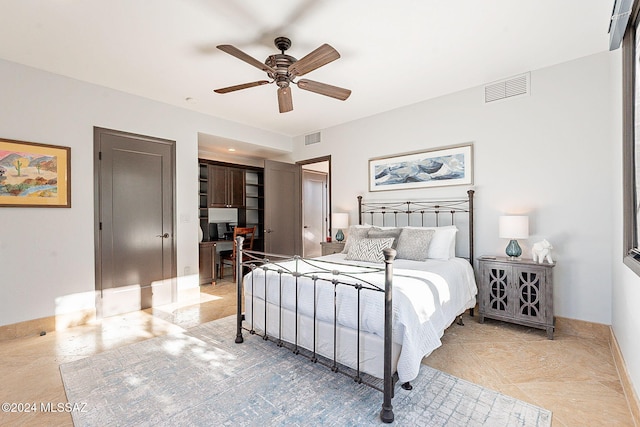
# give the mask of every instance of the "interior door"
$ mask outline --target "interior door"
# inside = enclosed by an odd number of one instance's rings
[[[302,250],[301,213],[301,169],[300,165],[265,160],[264,176],[265,202],[265,228],[264,232],[265,246],[265,252],[274,254],[293,255],[300,255]]]
[[[175,142],[104,129],[96,128],[94,132],[94,147],[96,155],[95,188],[96,192],[96,305],[99,316],[108,316],[174,302],[175,288],[174,208]]]
[[[327,235],[327,174],[322,172],[307,170],[302,170],[302,187],[303,195],[302,199],[303,209],[302,208],[303,216],[302,220],[303,228],[303,256],[307,258],[322,256],[320,242],[324,241]]]

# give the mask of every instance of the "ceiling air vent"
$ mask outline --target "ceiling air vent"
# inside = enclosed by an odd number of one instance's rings
[[[320,132],[316,132],[316,133],[305,135],[305,145],[309,145],[319,143],[321,140],[321,134]]]
[[[530,73],[526,73],[521,75],[509,78],[504,80],[489,84],[485,86],[485,103],[508,99],[528,95],[530,94]]]

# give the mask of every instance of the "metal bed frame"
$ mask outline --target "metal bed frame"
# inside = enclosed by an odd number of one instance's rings
[[[395,385],[398,379],[397,373],[392,372],[392,326],[393,263],[396,253],[394,249],[388,248],[384,250],[384,267],[371,267],[353,266],[355,270],[350,272],[333,270],[323,265],[326,261],[301,258],[255,251],[242,251],[243,236],[238,236],[236,244],[239,249],[236,254],[237,302],[237,327],[235,343],[242,343],[244,339],[242,333],[243,329],[266,340],[275,341],[278,346],[288,348],[296,354],[305,356],[314,363],[322,363],[335,372],[341,372],[351,376],[358,383],[369,385],[383,393],[383,401],[380,417],[383,422],[390,423],[394,420],[392,401]],[[360,311],[361,292],[384,292],[384,367],[381,387],[365,379],[360,370],[360,319],[358,315],[356,370],[340,365],[336,357],[336,341],[337,327],[336,304],[338,286],[350,286],[357,291],[358,314]],[[469,261],[473,265],[474,244],[473,239],[473,202],[474,190],[468,190],[466,198],[432,201],[425,200],[414,202],[362,202],[362,196],[358,196],[359,223],[368,220],[372,224],[379,221],[384,226],[392,222],[393,226],[412,225],[412,219],[419,218],[419,226],[440,225],[444,220],[440,217],[445,215],[451,219],[444,225],[455,225],[455,215],[461,213],[468,215],[469,235]],[[313,322],[316,326],[316,287],[318,282],[328,282],[334,286],[333,346],[333,360],[327,360],[316,353],[316,329],[314,325],[312,349],[303,349],[298,342],[298,289],[300,277],[306,277],[312,280],[314,288],[314,305]],[[282,298],[279,294],[279,330],[277,338],[268,335],[266,282],[268,270],[277,273],[280,281],[280,292],[282,292],[282,275],[287,274],[295,277],[296,296],[295,307],[295,338],[293,343],[286,343],[282,338]],[[264,333],[257,332],[254,328],[255,281],[253,281],[254,273],[258,269],[264,270],[265,288]],[[252,297],[250,301],[245,300],[245,304],[252,304],[250,328],[243,327],[244,314],[242,309],[243,297],[243,269],[251,270],[247,277],[252,280]],[[384,272],[384,290],[364,279],[366,274]],[[286,268],[280,263],[295,260],[295,269]],[[297,267],[303,263],[312,270],[302,274]],[[408,382],[401,385],[406,391],[412,388]],[[357,279],[356,283],[345,282],[343,278]]]

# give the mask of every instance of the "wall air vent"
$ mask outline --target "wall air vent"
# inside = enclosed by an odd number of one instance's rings
[[[530,72],[486,85],[485,88],[485,103],[489,103],[502,100],[523,96],[530,95]]]
[[[320,132],[316,132],[316,133],[305,135],[305,145],[309,145],[319,143],[321,140],[321,134]]]

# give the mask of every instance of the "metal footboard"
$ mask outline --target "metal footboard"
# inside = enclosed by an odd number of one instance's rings
[[[341,372],[351,376],[355,382],[365,384],[383,392],[383,399],[380,419],[388,424],[394,420],[392,401],[397,376],[392,371],[392,322],[393,262],[397,252],[390,248],[384,250],[385,267],[347,266],[353,267],[353,271],[340,271],[332,269],[326,261],[304,259],[298,256],[290,257],[253,251],[242,251],[243,237],[238,235],[236,245],[237,311],[237,329],[235,343],[243,343],[243,329],[264,339],[273,341],[279,346],[287,347],[296,354],[303,355],[313,362],[323,364],[335,372]],[[375,292],[384,293],[384,362],[382,386],[365,380],[360,369],[360,362],[361,315],[360,308],[362,292]],[[342,369],[337,357],[337,342],[338,320],[337,311],[338,289],[342,286],[349,286],[357,292],[356,366],[354,372],[349,369]],[[326,360],[317,353],[317,288],[319,281],[333,285],[333,358]],[[298,343],[299,286],[313,286],[313,348],[302,348]],[[293,342],[286,343],[282,335],[283,314],[282,281],[283,275],[289,275],[295,278],[295,330]],[[268,314],[267,277],[269,272],[278,274],[279,287],[278,302],[278,337],[271,337],[268,332]],[[254,328],[256,289],[255,273],[258,269],[264,271],[264,333],[260,334]],[[243,327],[243,270],[251,271],[246,280],[251,280],[252,290],[251,300],[244,300],[245,305],[252,304],[250,328]],[[367,274],[384,272],[384,289],[366,280]],[[294,261],[295,269],[283,266],[284,261]],[[300,282],[303,277],[311,280],[312,284]],[[306,271],[300,272],[304,266]],[[345,281],[348,277],[352,282]]]

